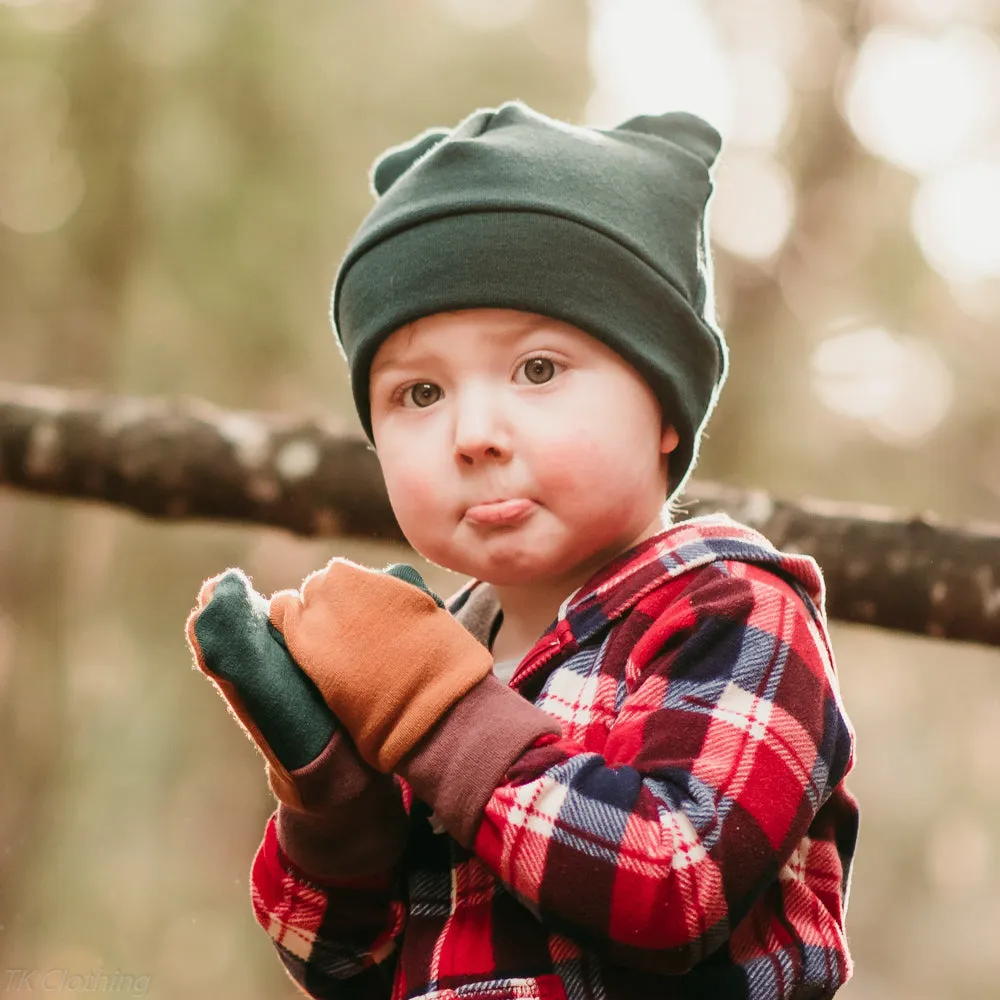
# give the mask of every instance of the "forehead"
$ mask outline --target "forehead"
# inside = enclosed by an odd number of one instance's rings
[[[531,334],[542,331],[569,339],[590,340],[589,335],[569,324],[536,314],[506,309],[475,309],[430,315],[395,330],[381,345],[376,353],[370,374],[373,378],[382,369],[420,359],[428,355],[451,354],[458,348],[478,351],[514,345]]]

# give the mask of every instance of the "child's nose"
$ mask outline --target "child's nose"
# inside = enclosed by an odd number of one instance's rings
[[[511,455],[511,435],[499,403],[488,391],[478,391],[465,394],[456,407],[455,422],[455,452],[458,459],[466,464],[474,464],[485,460],[500,461],[506,460]]]

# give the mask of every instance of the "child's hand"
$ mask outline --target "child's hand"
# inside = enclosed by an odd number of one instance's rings
[[[295,658],[316,682],[326,702],[349,731],[363,759],[380,770],[390,772],[456,701],[492,671],[492,654],[445,610],[440,600],[428,590],[415,568],[395,565],[386,572],[377,572],[336,557],[322,570],[307,577],[300,591],[277,592],[271,599],[270,618]]]
[[[272,783],[279,798],[291,805],[303,806],[288,772],[308,764],[319,756],[337,729],[336,719],[311,681],[290,656],[279,633],[270,625],[268,601],[254,589],[242,570],[231,569],[203,583],[196,606],[187,620],[187,638],[198,667],[214,682],[235,715],[268,761]]]
[[[292,843],[291,856],[304,868],[317,874],[333,874],[331,866],[373,870],[395,859],[402,847],[407,822],[400,792],[392,780],[366,766],[314,683],[289,654],[281,635],[269,622],[269,604],[239,569],[231,569],[205,582],[187,622],[187,638],[198,668],[212,680],[235,715],[267,760],[270,785],[279,802],[279,837]],[[356,844],[347,843],[342,828],[346,823],[360,834]]]

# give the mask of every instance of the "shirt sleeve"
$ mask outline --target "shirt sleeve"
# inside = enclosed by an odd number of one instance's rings
[[[273,815],[252,864],[251,893],[254,916],[270,937],[288,974],[308,996],[325,1000],[389,1000],[398,951],[407,915],[399,867],[361,878],[314,881],[292,863],[280,847]]]
[[[842,969],[848,962],[842,924],[850,844],[840,821],[856,824],[856,809],[847,793],[834,794],[853,762],[853,732],[842,706],[825,632],[814,609],[785,581],[761,568],[738,564],[735,575],[717,565],[698,571],[649,618],[628,658],[624,695],[600,755],[563,736],[543,735],[523,752],[486,803],[473,848],[511,892],[549,928],[622,965],[673,976],[687,971],[730,940],[739,922],[754,908],[755,942],[739,941],[739,948],[767,950],[768,908],[781,936],[801,952],[815,945]]]

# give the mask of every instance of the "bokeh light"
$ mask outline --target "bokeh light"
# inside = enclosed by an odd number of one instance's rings
[[[953,394],[952,375],[931,345],[913,336],[898,334],[877,325],[844,330],[833,334],[818,344],[811,357],[811,372],[813,388],[820,400],[832,411],[863,422],[876,437],[895,445],[914,445],[934,431],[947,414]]]
[[[969,28],[953,28],[935,38],[897,27],[877,27],[864,39],[846,85],[845,110],[854,132],[872,152],[909,171],[919,174],[954,161],[978,135],[995,123],[1000,103],[1000,49],[985,33]]]
[[[728,64],[716,41],[711,23],[701,5],[694,0],[673,0],[668,5],[660,0],[589,0],[592,20],[589,48],[594,87],[585,114],[588,123],[608,127],[636,114],[656,114],[679,109],[700,115],[726,134],[732,117]]]
[[[911,224],[919,245],[931,266],[946,278],[961,282],[974,282],[979,279],[1000,278],[1000,154],[975,158],[925,179],[916,193],[912,207]]]
[[[789,233],[794,216],[795,200],[794,189],[784,168],[770,156],[751,152],[734,152],[722,157],[716,176],[716,187],[711,209],[711,234],[714,242],[734,254],[751,260],[765,261],[778,251]]]
[[[995,15],[995,0],[880,0],[879,8],[886,20],[893,20],[909,23],[933,26],[961,23],[989,23]]]
[[[731,97],[732,101],[731,126],[725,137],[726,142],[741,146],[773,148],[777,143],[788,118],[791,102],[791,91],[787,75],[778,64],[761,52],[749,49],[734,54],[730,60]]]

